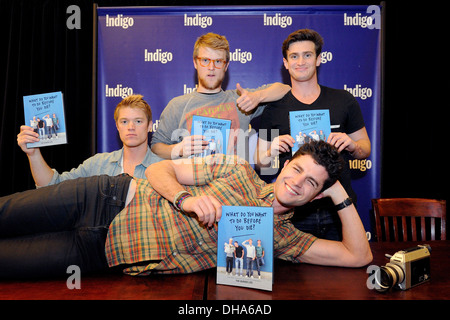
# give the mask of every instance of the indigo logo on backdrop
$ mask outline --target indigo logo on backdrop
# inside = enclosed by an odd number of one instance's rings
[[[202,16],[201,14],[197,14],[194,16],[189,16],[186,14],[184,14],[184,26],[200,26],[201,28],[205,28],[212,25],[213,21],[212,17],[206,16]]]
[[[237,49],[236,49],[232,52],[230,52],[230,61],[237,61],[243,64],[247,63],[247,62],[252,60],[252,53],[249,51],[243,51],[239,48]]]
[[[362,28],[375,29],[381,29],[381,18],[380,9],[377,5],[372,5],[367,8],[366,13],[373,13],[369,16],[364,16],[360,13],[356,13],[355,15],[347,15],[347,13],[344,13],[344,26],[358,26]]]
[[[133,89],[130,87],[123,87],[122,84],[117,84],[116,87],[109,87],[108,84],[106,84],[105,89],[106,97],[120,97],[124,99],[125,98],[128,96],[133,94]]]
[[[333,57],[333,55],[331,51],[324,51],[322,52],[321,53],[321,63],[324,64],[328,62],[332,61]]]
[[[107,13],[106,18],[106,27],[121,27],[125,29],[134,25],[134,19],[131,17],[124,17],[123,14],[119,14],[115,16],[110,17]]]
[[[352,88],[346,86],[348,85],[344,84],[344,90],[345,90],[351,93],[354,97],[358,97],[363,100],[372,97],[372,89],[367,87],[362,87],[362,85],[360,84],[356,84],[356,87]]]
[[[283,16],[279,13],[277,13],[273,16],[269,16],[266,14],[264,14],[264,22],[263,26],[278,26],[282,28],[286,28],[288,26],[292,25],[292,17],[290,16]]]
[[[172,52],[161,51],[163,50],[161,49],[156,49],[156,51],[152,52],[145,49],[144,56],[144,61],[147,62],[159,62],[163,64],[165,64],[173,60],[173,56]]]

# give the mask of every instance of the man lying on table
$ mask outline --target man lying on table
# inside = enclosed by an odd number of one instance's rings
[[[234,156],[215,155],[202,159],[167,160],[148,166],[146,173],[147,179],[134,179],[126,175],[114,177],[102,176],[76,179],[51,186],[0,198],[0,277],[44,276],[65,275],[68,265],[77,265],[84,273],[121,265],[125,273],[132,275],[147,275],[153,273],[191,273],[216,266],[217,241],[217,221],[221,218],[221,205],[270,206],[274,207],[274,256],[288,261],[337,266],[358,267],[368,264],[372,259],[371,251],[360,219],[345,190],[337,180],[342,166],[342,159],[335,147],[321,141],[304,145],[285,166],[274,184],[267,184],[261,180],[248,163]],[[322,197],[330,197],[337,206],[342,225],[343,240],[339,242],[320,239],[297,230],[289,221],[294,207]]]

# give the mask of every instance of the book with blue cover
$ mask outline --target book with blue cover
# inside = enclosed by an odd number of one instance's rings
[[[330,117],[329,110],[303,110],[299,111],[293,111],[289,112],[290,130],[291,135],[295,140],[294,146],[292,149],[292,155],[304,144],[312,140],[321,140],[326,141],[331,132]]]
[[[34,131],[39,134],[40,141],[33,143],[27,143],[27,148],[33,148],[54,145],[66,144],[67,140],[64,109],[63,96],[62,92],[52,92],[41,94],[31,95],[23,97],[24,107],[25,124],[33,128]]]
[[[205,140],[208,141],[208,145],[206,149],[201,153],[194,155],[197,157],[204,157],[213,154],[226,154],[229,140],[229,136],[231,127],[231,120],[225,119],[221,119],[209,117],[194,115],[192,120],[192,124],[191,135],[203,135]]]
[[[273,218],[273,207],[233,206],[222,206],[222,216],[218,224],[217,273],[217,284],[245,287],[271,291],[273,282]]]

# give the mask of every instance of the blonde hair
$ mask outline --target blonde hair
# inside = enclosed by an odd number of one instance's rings
[[[149,124],[152,120],[152,113],[151,108],[148,103],[144,100],[142,95],[138,94],[134,94],[129,96],[128,96],[121,101],[116,107],[114,113],[114,119],[116,123],[117,123],[119,115],[119,112],[121,108],[128,107],[142,110],[146,115]]]
[[[226,56],[226,61],[228,62],[230,58],[229,45],[228,41],[225,36],[223,36],[210,32],[199,37],[196,41],[194,46],[193,57],[195,60],[198,56],[199,48],[202,47],[208,47],[215,50],[225,50]]]

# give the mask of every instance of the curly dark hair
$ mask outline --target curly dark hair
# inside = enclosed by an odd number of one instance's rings
[[[304,155],[309,155],[320,165],[324,167],[328,173],[328,179],[324,183],[322,191],[332,186],[338,179],[344,167],[345,162],[341,155],[338,151],[337,148],[321,140],[317,141],[312,141],[301,146],[299,150],[293,155],[292,159]]]

